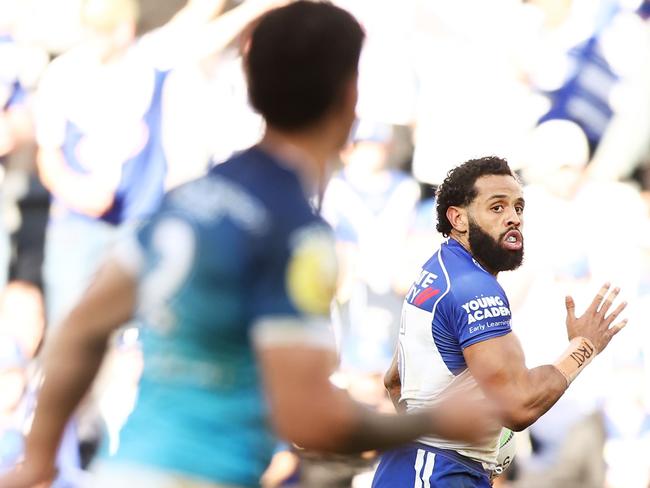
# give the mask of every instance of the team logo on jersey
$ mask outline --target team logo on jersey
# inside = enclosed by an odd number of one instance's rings
[[[336,290],[337,272],[337,264],[333,237],[327,229],[320,225],[313,225],[294,234],[291,239],[292,254],[287,269],[287,291],[296,308],[305,313],[324,315],[329,313],[329,308]]]

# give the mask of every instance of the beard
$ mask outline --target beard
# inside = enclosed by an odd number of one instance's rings
[[[522,264],[524,253],[523,242],[520,250],[509,250],[504,248],[501,244],[505,235],[510,229],[499,236],[499,240],[496,240],[482,229],[481,227],[470,219],[469,224],[469,243],[472,254],[487,270],[493,273],[497,273],[501,271],[508,271],[516,269]]]

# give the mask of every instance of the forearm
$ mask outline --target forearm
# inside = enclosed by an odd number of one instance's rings
[[[68,320],[54,337],[50,347],[45,351],[44,380],[37,405],[34,421],[27,441],[26,452],[27,457],[36,456],[43,456],[53,459],[57,450],[67,422],[89,389],[101,365],[108,342],[108,336],[91,338],[77,333],[78,325]]]
[[[567,389],[567,382],[557,368],[551,365],[543,365],[527,371],[527,386],[514,385],[520,392],[513,394],[515,401],[504,400],[504,426],[516,431],[520,431],[531,425],[554,405]]]
[[[412,441],[425,434],[433,431],[435,427],[430,412],[420,412],[402,415],[380,414],[357,406],[360,410],[355,425],[342,443],[340,452],[361,452],[374,449],[383,450],[390,448]]]
[[[303,406],[300,415],[292,416],[292,425],[284,430],[288,438],[301,446],[312,450],[342,453],[354,453],[377,449],[387,449],[413,440],[420,436],[430,432],[434,429],[431,413],[422,412],[402,415],[380,414],[354,401],[343,390],[337,390],[328,398],[321,398],[311,406]]]

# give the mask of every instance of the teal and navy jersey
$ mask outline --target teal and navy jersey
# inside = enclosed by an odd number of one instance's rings
[[[335,256],[331,231],[309,205],[298,175],[256,146],[213,168],[206,176],[177,188],[166,196],[159,211],[137,232],[137,239],[116,249],[116,258],[138,273],[138,315],[143,323],[141,337],[144,356],[144,368],[137,405],[122,432],[115,460],[145,465],[227,484],[255,487],[273,452],[276,442],[270,430],[254,349],[280,343],[307,343],[321,347],[334,347],[326,319],[336,280]]]
[[[454,383],[466,383],[477,388],[475,380],[471,377],[462,352],[469,345],[511,333],[511,315],[509,303],[504,291],[493,275],[487,272],[460,243],[450,238],[423,266],[419,275],[408,292],[403,305],[400,329],[398,362],[401,382],[401,397],[410,411],[437,403],[444,395],[444,390]],[[469,445],[433,437],[419,439],[422,443],[435,447],[454,450],[472,459],[490,464],[496,461],[498,436],[482,445]]]

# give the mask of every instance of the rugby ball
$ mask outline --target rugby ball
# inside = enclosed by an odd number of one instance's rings
[[[514,458],[516,450],[516,445],[514,432],[507,428],[503,427],[501,433],[499,440],[499,448],[497,458],[497,463],[493,473],[496,475],[500,475],[508,469]]]

